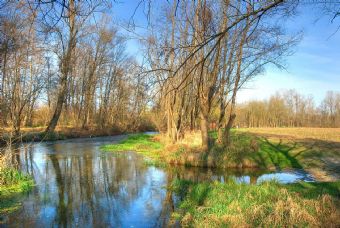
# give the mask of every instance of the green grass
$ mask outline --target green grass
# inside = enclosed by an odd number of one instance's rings
[[[102,151],[111,152],[115,152],[134,151],[142,154],[146,156],[145,164],[149,165],[158,166],[165,166],[165,164],[161,159],[160,152],[163,148],[164,150],[164,145],[154,139],[152,135],[142,134],[132,134],[127,136],[127,138],[122,140],[116,144],[111,144],[102,146],[101,149]]]
[[[176,149],[172,151],[166,151],[171,147],[166,147],[160,142],[154,139],[154,136],[145,134],[136,134],[130,135],[125,139],[115,144],[105,145],[100,148],[104,151],[135,151],[144,155],[150,159],[145,162],[148,164],[164,166],[165,161],[171,161],[178,164],[184,164],[190,166],[205,165],[223,168],[248,168],[271,169],[281,170],[288,168],[297,168],[302,169],[307,168],[308,164],[304,164],[301,160],[302,156],[296,156],[296,152],[305,148],[301,145],[297,144],[289,144],[280,142],[270,141],[263,137],[258,137],[250,133],[232,130],[232,136],[231,145],[227,148],[225,148],[215,142],[208,153],[200,153],[199,149],[194,148],[190,145],[177,145]],[[217,136],[216,132],[210,132],[210,137],[214,140]],[[191,154],[198,155],[193,159],[187,159]],[[208,160],[212,162],[208,165]],[[254,149],[254,141],[256,145]]]
[[[4,169],[0,171],[0,178],[1,182],[0,189],[0,214],[8,213],[18,209],[20,206],[20,199],[23,193],[29,191],[34,185],[33,179],[29,176],[22,173],[16,169],[8,168],[9,169]]]
[[[303,166],[299,160],[290,151],[295,150],[301,145],[290,145],[279,142],[270,141],[265,138],[261,138],[246,132],[240,132],[236,130],[231,130],[231,145],[227,148],[225,148],[215,142],[212,147],[210,153],[216,160],[225,163],[229,167],[254,167],[262,169],[275,169],[279,170],[287,168],[303,168]],[[210,136],[214,141],[217,137],[216,132],[210,132]],[[223,167],[223,164],[218,165]]]
[[[179,220],[182,226],[195,227],[243,227],[247,226],[276,227],[292,227],[321,226],[327,227],[340,225],[340,213],[339,209],[340,191],[340,182],[328,183],[297,183],[285,185],[280,184],[274,181],[266,182],[256,185],[237,183],[233,180],[223,183],[214,182],[210,183],[194,183],[189,181],[175,180],[172,185],[172,189],[183,199],[178,208],[173,215],[173,220]]]

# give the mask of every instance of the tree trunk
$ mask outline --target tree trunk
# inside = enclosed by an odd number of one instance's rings
[[[218,136],[217,140],[219,144],[220,142],[220,145],[223,141],[223,131],[222,126],[218,126],[218,131],[217,129]]]
[[[52,118],[49,123],[47,129],[46,127],[45,133],[50,133],[54,132],[55,129],[59,119],[62,109],[64,103],[67,90],[67,74],[62,76],[60,84],[61,86],[58,96],[56,107]]]
[[[234,119],[235,121],[236,116],[235,114],[231,114],[231,115],[225,128],[224,132],[223,141],[223,145],[226,146],[230,145],[231,140],[230,137],[230,131],[233,125]]]
[[[66,98],[67,90],[68,75],[71,71],[72,57],[75,48],[76,42],[75,16],[75,9],[74,0],[70,0],[69,5],[69,27],[70,31],[69,33],[70,35],[67,49],[61,61],[61,72],[62,76],[60,82],[60,86],[56,107],[52,118],[49,123],[47,129],[46,127],[45,133],[53,133],[57,124]]]
[[[201,117],[200,126],[201,130],[202,144],[202,149],[206,152],[208,151],[209,145],[208,128],[208,120],[207,116],[201,113]]]
[[[221,97],[220,112],[220,113],[218,121],[218,137],[217,142],[221,144],[222,142],[223,144],[223,132],[222,127],[223,129],[223,124],[225,117],[224,119],[225,115],[225,107],[224,103]]]

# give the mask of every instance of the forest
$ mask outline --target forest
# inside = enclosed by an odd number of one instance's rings
[[[264,99],[251,99],[241,102],[239,96],[249,83],[264,75],[270,66],[283,71],[289,68],[286,59],[293,55],[304,38],[301,31],[287,29],[287,21],[302,18],[299,7],[311,7],[315,20],[322,18],[332,25],[339,24],[340,2],[264,0],[173,0],[169,1],[141,0],[129,2],[93,0],[10,0],[0,2],[0,200],[0,224],[22,225],[36,215],[26,213],[32,204],[44,211],[41,186],[53,196],[49,201],[55,207],[56,219],[50,221],[46,215],[34,221],[35,226],[42,226],[42,220],[49,226],[74,226],[77,213],[83,225],[91,213],[92,226],[131,226],[121,214],[119,219],[110,217],[111,209],[100,215],[106,217],[102,221],[96,220],[94,203],[98,209],[102,206],[91,200],[92,195],[96,195],[106,203],[119,199],[119,206],[128,210],[125,201],[132,202],[141,195],[134,193],[142,187],[151,191],[147,181],[153,177],[140,162],[138,155],[144,156],[143,165],[155,167],[166,173],[165,184],[156,188],[168,190],[162,196],[163,207],[158,211],[155,201],[152,209],[160,213],[156,223],[149,223],[155,219],[138,217],[136,221],[144,221],[143,226],[167,227],[176,225],[193,227],[248,226],[340,226],[339,192],[340,92],[330,89],[318,103],[313,94],[305,94],[293,88],[280,90]],[[55,188],[49,189],[41,175],[46,167],[48,176],[55,177]],[[124,20],[119,18],[123,14],[113,11],[120,3],[131,8]],[[13,202],[23,191],[31,196],[23,201],[23,209]],[[279,181],[257,182],[267,174],[273,174]],[[280,181],[280,171],[294,176],[292,180]],[[95,178],[102,169],[105,174],[96,188]],[[228,170],[235,178],[228,182],[229,175],[219,173],[219,169]],[[238,179],[245,176],[250,178],[248,185],[239,184]],[[71,201],[78,188],[87,193]],[[133,54],[131,40],[138,46],[138,54]],[[106,136],[111,138],[100,137],[93,144],[87,145],[94,136]],[[124,198],[120,188],[127,188],[129,198]],[[209,172],[224,180],[215,183]],[[83,215],[78,207],[82,202],[87,207]],[[175,207],[174,194],[183,200]],[[58,140],[69,139],[70,148]],[[116,156],[116,151],[136,154]],[[216,171],[200,171],[194,167],[212,169]],[[229,189],[241,192],[238,196],[233,196]],[[79,182],[79,186],[72,183],[72,174]],[[190,172],[181,170],[184,166],[193,168]],[[141,171],[138,180],[131,173]],[[256,206],[267,209],[257,213]],[[139,27],[137,21],[144,21],[144,27]],[[35,157],[47,151],[45,158]],[[309,198],[300,197],[301,192],[307,194]],[[274,192],[282,192],[277,199]],[[113,158],[102,155],[111,153]],[[213,201],[220,197],[221,203]],[[288,219],[281,215],[289,213]],[[14,221],[17,214],[21,220]],[[249,205],[256,205],[251,209],[247,209]],[[117,183],[110,182],[116,177]],[[309,175],[313,176],[309,185]],[[340,33],[335,29],[334,36]]]
[[[207,147],[209,126],[213,126],[219,133],[219,140],[226,139],[231,128],[235,126],[252,127],[339,127],[340,116],[339,93],[330,91],[318,107],[311,96],[305,97],[295,91],[279,91],[267,101],[251,101],[247,104],[237,105],[237,93],[247,81],[262,73],[266,65],[273,64],[282,68],[284,57],[288,55],[301,38],[299,34],[289,34],[284,32],[284,25],[276,22],[270,23],[273,14],[280,21],[292,15],[297,4],[274,2],[270,4],[242,3],[237,4],[222,1],[193,3],[189,1],[176,1],[162,5],[162,14],[157,15],[157,21],[150,24],[150,29],[140,41],[144,51],[142,62],[127,53],[127,38],[113,22],[107,9],[109,2],[93,1],[86,3],[70,2],[65,5],[58,1],[50,3],[23,1],[11,1],[1,5],[1,35],[0,120],[2,128],[8,129],[16,136],[20,136],[22,127],[46,127],[45,132],[53,132],[57,125],[78,127],[82,129],[95,128],[99,129],[110,128],[118,132],[131,132],[151,129],[167,133],[174,143],[183,136],[185,131],[201,130],[203,143]],[[221,128],[226,129],[222,137]],[[329,15],[335,14],[330,10]],[[331,7],[326,5],[325,10]]]

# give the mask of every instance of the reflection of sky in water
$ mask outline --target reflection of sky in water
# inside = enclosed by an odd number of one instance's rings
[[[250,183],[250,177],[248,176],[242,176],[240,177],[235,177],[236,181],[240,183]]]
[[[253,183],[252,181],[253,176],[246,176],[248,175],[240,176],[231,177],[233,178],[239,183],[244,183],[248,184],[252,183],[252,184],[257,183],[257,184],[266,181],[274,180],[284,184],[297,182],[299,181],[303,181],[310,182],[315,180],[309,175],[303,171],[301,170],[293,170],[295,171],[280,172],[263,174],[256,177],[255,178],[256,178]],[[225,182],[224,178],[221,182]]]
[[[258,178],[258,183],[269,180],[276,180],[281,183],[290,183],[300,181],[313,181],[313,178],[305,173],[296,171],[289,173],[285,172],[266,174],[264,174]]]
[[[190,180],[195,182],[210,181],[218,181],[225,182],[232,177],[238,182],[254,184],[274,178],[283,183],[287,183],[302,180],[311,180],[305,173],[298,171],[275,173],[271,173],[260,171],[238,171],[226,170],[227,171],[198,168],[173,167],[172,169],[164,169],[153,167],[146,167],[142,156],[132,152],[116,153],[109,153],[101,152],[99,148],[102,144],[113,143],[123,136],[68,140],[50,143],[36,143],[31,147],[25,147],[21,148],[19,163],[22,170],[35,178],[36,186],[32,191],[24,196],[23,207],[18,211],[10,215],[8,219],[10,226],[16,226],[49,227],[53,226],[104,227],[144,227],[163,226],[180,198],[167,189],[175,178]]]

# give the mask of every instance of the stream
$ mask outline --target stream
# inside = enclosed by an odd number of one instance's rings
[[[189,168],[183,167],[161,168],[145,165],[143,156],[134,152],[114,153],[101,152],[100,146],[106,144],[117,142],[126,136],[117,136],[79,139],[29,144],[24,144],[19,148],[16,160],[19,169],[33,176],[36,186],[22,197],[22,207],[17,211],[6,216],[5,224],[0,225],[6,227],[162,227],[166,225],[172,212],[181,199],[167,188],[175,178],[189,180],[197,182],[206,181],[219,181],[223,182],[233,177],[239,182],[254,184],[274,178],[283,183],[289,183],[299,181],[314,181],[311,176],[300,170],[294,170],[281,172],[221,170],[202,168]]]

